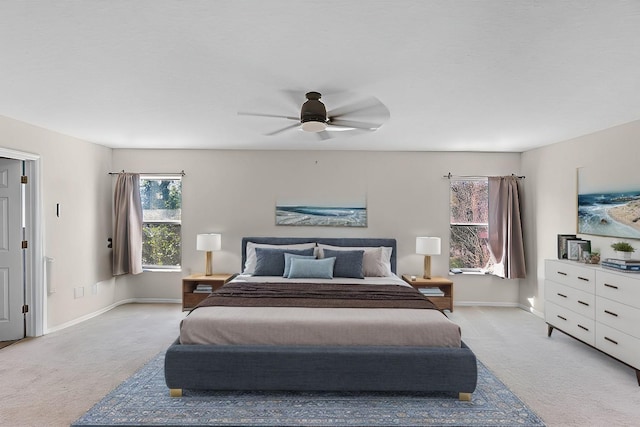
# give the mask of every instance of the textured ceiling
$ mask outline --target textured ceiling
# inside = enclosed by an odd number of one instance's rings
[[[509,151],[519,152],[640,119],[640,1],[599,0],[553,1],[406,1],[202,0],[136,0],[31,1],[5,0],[0,2],[0,115],[16,119],[110,147],[155,148]],[[374,95],[390,110],[390,119],[376,132],[325,140],[295,129],[272,136],[263,135],[291,123],[283,119],[237,116],[240,110],[297,116],[306,91],[320,91],[329,110],[344,102]]]

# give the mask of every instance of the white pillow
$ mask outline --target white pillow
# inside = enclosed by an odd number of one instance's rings
[[[318,258],[324,258],[323,248],[341,251],[360,250],[364,250],[363,263],[363,275],[366,277],[389,277],[394,275],[391,269],[391,263],[390,261],[393,248],[389,247],[349,247],[335,246],[323,244],[318,244],[319,250]]]
[[[280,245],[268,244],[260,244],[252,242],[247,242],[246,247],[246,258],[244,267],[243,274],[253,274],[255,270],[257,264],[257,260],[255,248],[257,247],[264,248],[287,249],[304,249],[315,248],[316,244],[315,242],[299,244]]]

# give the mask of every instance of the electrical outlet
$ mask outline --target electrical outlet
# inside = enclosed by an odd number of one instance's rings
[[[84,297],[84,287],[80,286],[82,287],[78,287],[74,288],[74,298],[79,298]]]
[[[98,283],[95,283],[91,285],[91,294],[93,295],[97,295],[98,293]]]

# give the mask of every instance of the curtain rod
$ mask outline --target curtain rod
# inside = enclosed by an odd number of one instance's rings
[[[156,175],[161,176],[174,175],[178,175],[185,176],[186,174],[183,169],[181,172],[161,173],[140,173],[140,172],[137,174],[144,175]],[[110,172],[107,174],[112,175],[117,175],[125,172],[124,168],[122,171],[118,172]]]
[[[443,178],[451,179],[452,178],[487,178],[490,176],[483,176],[477,175],[473,176],[461,175],[453,175],[449,172],[448,174],[443,176]],[[523,176],[518,176],[514,174],[510,175],[518,179],[524,179],[527,177]]]

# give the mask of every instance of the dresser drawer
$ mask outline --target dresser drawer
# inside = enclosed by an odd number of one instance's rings
[[[602,324],[598,324],[596,330],[596,348],[632,366],[636,369],[640,369],[640,339],[631,336]]]
[[[553,281],[545,280],[545,300],[550,301],[560,306],[569,308],[569,309],[586,317],[592,319],[595,317],[595,297],[593,293],[589,293],[564,285],[559,284]]]
[[[545,319],[547,323],[590,345],[595,346],[595,321],[572,311],[565,307],[560,306],[548,301],[545,304]]]
[[[616,273],[605,271],[598,271],[596,278],[596,294],[618,302],[640,308],[640,275],[637,273]]]
[[[594,293],[595,285],[595,269],[584,264],[547,260],[545,264],[545,278],[549,280],[591,293]]]
[[[596,297],[596,321],[607,325],[622,332],[640,339],[640,309],[636,308],[614,301],[601,297]]]

